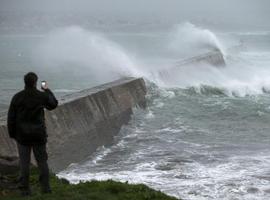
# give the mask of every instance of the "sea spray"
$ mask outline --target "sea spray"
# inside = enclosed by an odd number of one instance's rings
[[[103,34],[91,32],[76,26],[68,27],[55,30],[46,35],[39,45],[34,54],[35,59],[43,70],[49,70],[58,73],[68,73],[74,76],[79,76],[84,75],[93,80],[96,84],[111,81],[126,76],[135,76],[137,73],[134,62],[129,54],[116,43],[106,38]]]
[[[224,68],[217,68],[207,65],[197,65],[189,66],[185,67],[175,68],[173,72],[169,71],[165,74],[162,75],[162,81],[157,82],[163,87],[170,88],[197,88],[197,91],[204,91],[205,86],[209,86],[211,88],[218,88],[223,91],[223,93],[229,96],[235,96],[258,95],[270,91],[270,83],[269,79],[270,75],[270,71],[268,65],[270,61],[263,63],[259,66],[255,65],[258,61],[257,59],[249,60],[249,62],[243,61],[241,59],[236,62],[229,60],[227,66]],[[240,55],[242,59],[249,59],[244,55]]]
[[[170,88],[190,88],[194,87],[201,91],[201,87],[219,88],[226,94],[240,96],[261,94],[270,91],[270,84],[269,80],[270,72],[268,68],[270,62],[266,59],[262,61],[260,52],[245,54],[232,55],[227,51],[227,66],[221,69],[206,65],[199,65],[175,67],[175,62],[165,62],[167,58],[159,65],[152,65],[146,62],[147,58],[140,57],[135,59],[131,52],[117,43],[109,39],[104,34],[96,33],[77,27],[68,27],[53,31],[44,37],[37,49],[35,49],[35,58],[41,68],[54,73],[62,74],[64,79],[68,76],[77,77],[85,76],[80,80],[92,80],[93,83],[99,84],[114,80],[124,76],[143,77],[161,87]],[[221,52],[225,52],[223,44],[214,33],[206,29],[199,28],[192,24],[187,23],[182,25],[178,25],[173,32],[168,33],[167,44],[170,48],[169,51],[181,51],[182,48],[193,57],[204,51],[220,50]],[[159,70],[167,72],[164,77],[160,77]],[[268,58],[268,54],[262,53],[263,57]],[[256,65],[260,61],[260,66]]]
[[[203,53],[218,50],[225,56],[226,54],[225,48],[224,46],[220,41],[215,33],[207,29],[202,28],[198,27],[193,24],[189,22],[184,23],[176,25],[175,26],[170,34],[170,42],[169,40],[168,46],[169,50],[176,52],[174,53],[182,54],[187,57],[191,57]]]
[[[229,46],[221,41],[225,38],[220,38],[213,32],[204,28],[200,28],[188,22],[187,23],[176,25],[173,30],[169,33],[168,42],[168,50],[174,54],[178,54],[180,58],[185,57],[187,58],[196,56],[208,52],[219,50],[226,59],[226,67],[222,68],[218,68],[205,64],[200,63],[192,65],[182,66],[177,67],[177,64],[173,62],[165,64],[157,70],[149,72],[149,80],[153,81],[160,86],[168,88],[197,88],[197,91],[204,91],[205,87],[214,88],[218,88],[225,94],[231,96],[235,96],[258,95],[269,91],[270,87],[269,77],[270,75],[270,71],[268,67],[270,62],[269,57],[269,53],[261,52],[249,52],[248,54],[244,52],[236,54],[234,52],[226,51]]]

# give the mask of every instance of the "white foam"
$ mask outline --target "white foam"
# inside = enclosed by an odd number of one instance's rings
[[[94,160],[93,158],[91,161],[92,163],[96,164],[100,161],[106,156],[113,151],[112,150],[111,148],[107,148],[103,146],[101,147],[96,151],[98,152],[93,155]]]
[[[153,112],[154,111],[148,110],[148,111],[146,115],[146,119],[151,119],[155,118],[155,116]]]
[[[256,95],[263,94],[265,90],[269,92],[270,86],[270,71],[269,67],[270,61],[270,56],[264,56],[266,55],[270,55],[263,52],[264,55],[259,55],[257,51],[254,57],[251,53],[247,54],[243,54],[239,55],[241,59],[237,61],[228,61],[226,68],[217,68],[205,65],[184,67],[175,70],[165,77],[163,83],[163,87],[169,87],[167,88],[175,87],[186,88],[193,87],[197,88],[200,93],[200,86],[210,86],[215,88],[219,88],[224,91],[228,95],[233,96],[237,96]],[[261,60],[261,56],[264,58]]]
[[[269,161],[270,161],[269,157],[240,157],[233,157],[226,163],[211,166],[211,165],[204,166],[198,163],[185,163],[185,165],[179,168],[166,171],[156,169],[157,163],[154,162],[138,164],[132,171],[104,172],[92,173],[90,172],[62,173],[57,176],[66,178],[73,183],[79,183],[80,181],[99,180],[106,180],[111,179],[124,182],[137,183],[143,183],[174,196],[190,200],[213,199],[227,200],[232,198],[249,199],[258,199],[263,200],[269,198],[270,194],[266,193],[265,190],[269,189],[270,180],[265,180],[255,177],[258,175],[268,171]],[[248,193],[249,188],[255,188],[259,191],[255,193]],[[257,168],[259,164],[261,167]]]

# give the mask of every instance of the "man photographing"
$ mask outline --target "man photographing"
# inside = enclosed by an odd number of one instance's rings
[[[31,151],[32,149],[37,162],[40,174],[39,180],[41,185],[42,193],[51,193],[49,181],[49,170],[47,162],[48,157],[46,150],[47,137],[45,121],[44,108],[51,110],[56,109],[58,102],[54,95],[49,89],[47,83],[43,81],[41,89],[44,91],[38,91],[37,86],[38,77],[34,72],[29,72],[24,77],[25,88],[13,96],[8,113],[8,121],[7,119],[9,136],[16,140],[17,144],[20,161],[20,187],[22,195],[26,196],[31,194],[29,182],[29,171],[31,156]]]

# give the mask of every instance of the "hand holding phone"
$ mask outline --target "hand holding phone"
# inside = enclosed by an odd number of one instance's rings
[[[48,89],[48,85],[46,81],[42,81],[41,84],[41,89],[46,90],[44,89]]]

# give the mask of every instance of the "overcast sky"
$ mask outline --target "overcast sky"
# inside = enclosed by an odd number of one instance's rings
[[[200,18],[208,19],[241,20],[244,22],[257,23],[267,23],[270,25],[269,21],[270,17],[270,0],[0,0],[0,11],[25,11],[29,12],[34,11],[57,12],[61,13],[64,12],[86,13],[96,15],[108,15],[132,17],[142,17],[149,16],[173,18]]]
[[[264,11],[269,11],[270,4],[270,0],[0,0],[1,4],[0,5],[0,10],[47,10],[45,11],[54,10],[69,10],[92,11],[96,9],[111,12],[121,12],[132,11],[136,12],[155,11],[177,11],[194,10],[198,10],[205,11],[214,9],[217,10],[234,10],[257,11],[255,12]]]

